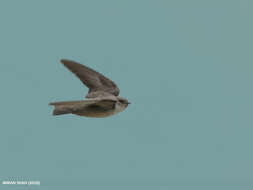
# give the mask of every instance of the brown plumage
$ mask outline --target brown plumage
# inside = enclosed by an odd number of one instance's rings
[[[87,100],[75,101],[71,101],[55,102],[48,104],[55,106],[53,113],[55,115],[69,114],[69,113],[78,115],[82,116],[93,117],[107,117],[117,113],[124,110],[128,106],[129,102],[124,98],[118,96],[120,91],[115,83],[98,72],[86,66],[80,64],[76,62],[65,59],[61,59],[61,63],[76,75],[82,82],[85,85],[89,88],[89,92],[86,96]]]
[[[85,85],[89,88],[89,92],[87,96],[85,97],[89,98],[93,98],[96,97],[96,92],[100,91],[101,92],[99,93],[104,92],[117,96],[119,95],[120,91],[116,84],[112,81],[104,76],[98,72],[86,66],[80,64],[76,62],[65,59],[62,59],[61,61],[64,65],[66,67],[78,77],[82,82]]]

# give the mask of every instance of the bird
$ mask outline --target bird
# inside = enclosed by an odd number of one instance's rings
[[[53,115],[56,116],[66,114],[72,114],[80,116],[96,118],[103,118],[111,116],[123,111],[127,108],[130,103],[127,99],[119,96],[120,91],[117,85],[111,80],[100,73],[86,66],[74,61],[66,59],[61,59],[60,62],[68,69],[80,79],[83,84],[89,88],[88,94],[86,95],[84,100],[72,101],[65,101],[55,102],[49,103],[50,106],[54,106]]]

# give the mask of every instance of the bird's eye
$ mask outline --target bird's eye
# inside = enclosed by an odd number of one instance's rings
[[[124,104],[128,103],[124,100],[119,100],[120,103]]]

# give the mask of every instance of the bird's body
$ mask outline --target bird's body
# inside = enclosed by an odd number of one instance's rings
[[[121,105],[123,104],[120,103],[115,103],[115,107],[114,107],[111,109],[104,109],[103,107],[97,106],[90,106],[86,108],[85,107],[82,111],[75,113],[74,114],[82,116],[90,117],[94,117],[101,118],[111,116],[118,113],[122,111],[127,107]]]
[[[67,60],[61,60],[62,63],[70,70],[89,88],[89,92],[86,96],[87,100],[73,101],[55,102],[48,104],[55,106],[53,113],[53,115],[72,114],[81,116],[101,118],[110,116],[125,110],[129,103],[128,100],[124,98],[119,96],[119,90],[115,83],[101,74],[85,66],[75,62]]]

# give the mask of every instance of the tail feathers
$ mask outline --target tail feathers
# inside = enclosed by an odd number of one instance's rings
[[[55,107],[53,111],[53,115],[57,115],[70,114],[74,111],[73,106],[71,105],[67,102],[52,102],[54,103],[49,103],[49,105],[51,105]]]
[[[53,115],[59,115],[68,114],[72,113],[73,110],[69,107],[63,106],[55,106],[55,109],[53,111]]]

